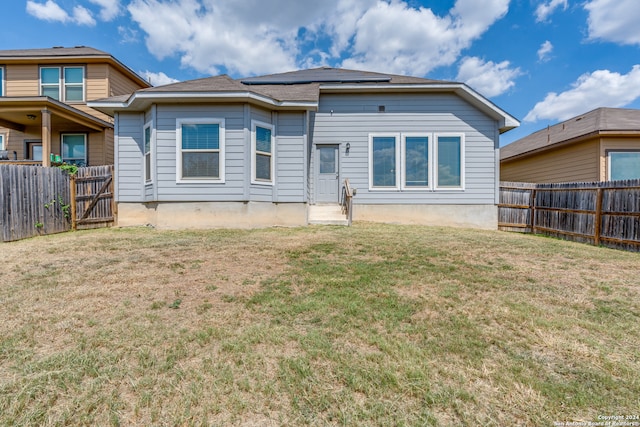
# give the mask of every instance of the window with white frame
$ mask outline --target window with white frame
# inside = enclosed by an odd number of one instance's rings
[[[430,177],[431,169],[429,165],[430,159],[430,136],[422,134],[402,134],[403,152],[402,158],[404,166],[402,169],[402,186],[406,189],[420,189],[429,188],[430,184]]]
[[[369,177],[370,189],[375,190],[460,190],[464,189],[464,134],[434,133],[402,133],[400,134],[369,134]]]
[[[151,149],[151,125],[149,124],[144,127],[144,170],[145,182],[152,182],[152,172]]]
[[[4,67],[1,67],[0,65],[0,96],[5,96],[5,90],[4,92],[5,82]]]
[[[263,184],[273,184],[274,162],[274,144],[273,125],[267,123],[256,121],[252,121],[252,183]]]
[[[5,150],[5,136],[4,134],[0,134],[0,150]]]
[[[399,154],[399,135],[395,134],[371,134],[369,137],[369,151],[370,155],[369,162],[370,166],[369,171],[370,188],[391,189],[398,188],[399,179],[398,177],[400,157]]]
[[[464,180],[464,142],[463,135],[459,134],[436,134],[435,139],[435,143],[436,159],[437,165],[435,169],[436,177],[436,189],[462,189]]]
[[[87,155],[86,134],[61,134],[62,150],[62,161],[69,164],[73,164],[79,166],[87,166]]]
[[[626,151],[607,151],[608,163],[608,180],[640,179],[640,150],[630,150]]]
[[[177,182],[224,182],[225,174],[225,119],[178,119],[177,124]]]
[[[85,89],[84,67],[40,67],[40,94],[58,100],[66,102],[83,102],[85,99],[84,95]]]

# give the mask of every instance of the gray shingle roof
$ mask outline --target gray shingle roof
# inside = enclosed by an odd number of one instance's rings
[[[79,56],[83,57],[94,56],[105,56],[112,57],[109,53],[85,46],[78,46],[76,47],[59,47],[36,49],[0,50],[0,58],[26,58],[49,57],[54,57],[58,56],[62,57]]]
[[[602,107],[533,133],[501,148],[501,160],[503,160],[530,152],[544,150],[558,144],[601,132],[630,131],[637,131],[640,135],[640,110],[630,109],[608,108]]]
[[[315,68],[261,76],[239,79],[242,83],[250,85],[280,85],[312,83],[320,83],[351,84],[355,83],[364,84],[417,84],[442,83],[442,81],[433,80],[415,77],[397,75],[382,73],[326,67]]]

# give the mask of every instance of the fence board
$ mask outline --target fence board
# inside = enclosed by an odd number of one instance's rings
[[[626,180],[622,181],[541,184],[501,182],[499,212],[499,230],[536,233],[599,245],[640,252],[640,180]]]

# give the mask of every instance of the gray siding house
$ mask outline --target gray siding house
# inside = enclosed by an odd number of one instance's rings
[[[116,195],[119,225],[151,224],[160,228],[247,227],[307,225],[315,207],[322,205],[338,205],[346,178],[355,190],[353,220],[490,228],[496,228],[499,175],[499,135],[519,125],[518,121],[464,84],[411,77],[331,68],[320,68],[235,80],[225,75],[139,90],[130,95],[92,101],[89,106],[115,117]]]

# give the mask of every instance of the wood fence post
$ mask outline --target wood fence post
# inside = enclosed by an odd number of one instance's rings
[[[600,243],[601,233],[602,211],[603,193],[603,188],[598,188],[596,196],[596,204],[594,230],[594,245],[599,247]]]
[[[530,210],[531,234],[536,234],[536,228],[535,211],[536,191],[535,187],[531,189]]]
[[[75,175],[70,175],[70,190],[71,220],[72,230],[77,230],[77,216],[76,212],[77,212],[76,189],[76,179]]]

